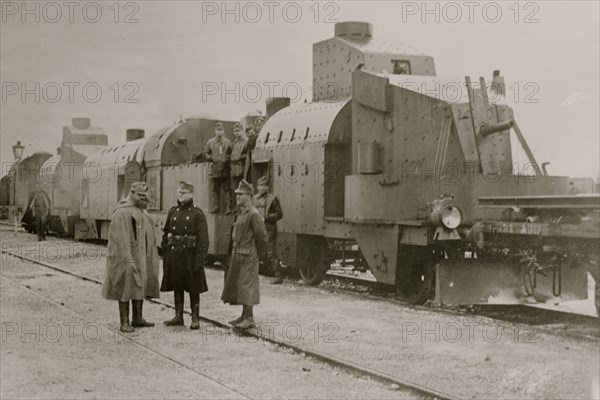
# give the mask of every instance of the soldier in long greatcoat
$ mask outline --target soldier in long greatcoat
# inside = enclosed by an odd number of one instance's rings
[[[259,304],[259,254],[264,255],[266,248],[266,232],[263,218],[252,204],[253,187],[246,181],[242,179],[236,192],[236,201],[239,209],[233,229],[232,234],[230,261],[225,278],[225,282],[221,299],[225,303],[243,306],[242,315],[237,319],[229,323],[237,328],[246,329],[256,326],[253,319],[253,306]]]
[[[193,200],[194,186],[182,180],[177,191],[178,204],[170,209],[165,223],[161,246],[161,251],[164,257],[163,262],[163,269],[164,273],[160,291],[174,291],[175,315],[173,319],[163,322],[168,326],[184,325],[183,315],[184,299],[184,291],[189,293],[192,316],[191,329],[199,329],[199,318],[200,294],[208,291],[204,268],[209,242],[207,223],[202,210],[194,205]]]
[[[158,256],[153,218],[145,211],[147,200],[147,184],[143,182],[134,182],[127,198],[119,202],[111,220],[107,253],[106,272],[102,292],[103,297],[109,300],[115,300],[119,301],[120,327],[121,332],[132,332],[134,327],[150,327],[155,325],[143,319],[142,312],[144,298],[159,298],[158,267]],[[129,303],[130,299],[133,307],[133,317],[129,325]]]
[[[50,213],[50,204],[45,193],[41,192],[36,192],[31,203],[30,208],[32,210],[32,214],[35,218],[35,224],[38,241],[44,241],[47,228],[47,220]]]

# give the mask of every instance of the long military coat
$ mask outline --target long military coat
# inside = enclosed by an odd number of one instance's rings
[[[146,297],[159,298],[159,284],[158,280],[159,264],[153,218],[146,212],[134,205],[129,199],[120,201],[112,217],[110,226],[105,277],[102,292],[103,297],[110,300],[126,301],[135,299],[142,300]]]
[[[163,262],[163,278],[160,291],[186,291],[192,293],[202,293],[208,290],[204,268],[208,249],[209,241],[207,223],[204,215],[200,208],[194,206],[192,199],[184,204],[180,204],[170,209],[165,223],[161,245],[161,251],[164,257]]]
[[[46,217],[50,212],[50,204],[46,194],[42,192],[37,192],[34,196],[31,205],[32,212],[34,217]]]
[[[263,218],[252,205],[243,208],[237,216],[232,233],[232,246],[229,265],[226,272],[223,292],[221,298],[222,302],[234,305],[239,304],[250,306],[259,304],[259,259],[258,254],[264,253],[266,246],[266,232]]]

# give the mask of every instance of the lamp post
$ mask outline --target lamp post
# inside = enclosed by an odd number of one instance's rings
[[[13,196],[14,218],[14,233],[18,232],[17,231],[18,209],[16,202],[16,185],[18,173],[17,174],[18,168],[18,162],[21,160],[24,148],[24,147],[19,140],[16,145],[13,146],[13,154],[15,161],[13,172],[14,173],[13,178]]]

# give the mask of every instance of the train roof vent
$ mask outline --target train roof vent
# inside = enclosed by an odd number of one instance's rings
[[[91,123],[91,122],[90,118],[80,117],[76,117],[78,118],[72,118],[72,125],[76,128],[81,130],[85,130],[89,128]]]

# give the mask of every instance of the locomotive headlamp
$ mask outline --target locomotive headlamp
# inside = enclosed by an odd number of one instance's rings
[[[442,210],[441,215],[441,221],[444,226],[449,229],[455,229],[459,227],[462,221],[462,214],[459,208],[454,206],[448,206]]]
[[[431,205],[430,221],[435,225],[441,225],[448,229],[455,229],[459,227],[462,221],[462,213],[459,208],[452,204],[453,202],[453,197],[441,197],[441,198],[434,200]]]

